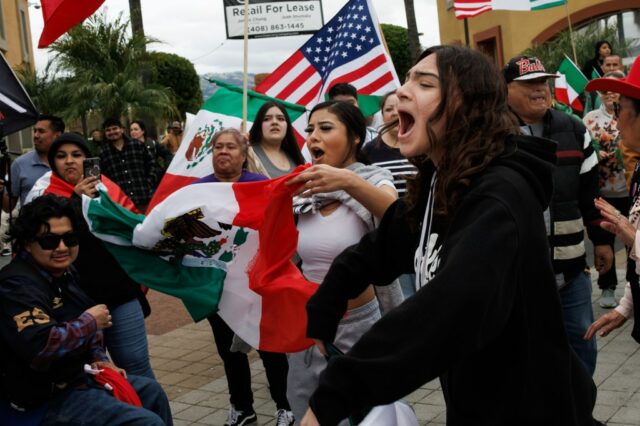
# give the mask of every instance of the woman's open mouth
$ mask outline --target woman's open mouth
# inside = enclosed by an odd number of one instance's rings
[[[415,120],[413,116],[406,112],[402,111],[398,111],[398,118],[399,122],[398,129],[399,127],[398,136],[399,138],[408,136],[413,129],[415,124]]]
[[[317,147],[314,147],[309,149],[313,162],[316,163],[324,156],[325,152],[321,149]]]

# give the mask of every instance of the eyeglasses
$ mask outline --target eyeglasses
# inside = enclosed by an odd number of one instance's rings
[[[53,250],[59,247],[61,239],[64,243],[66,247],[76,247],[79,243],[78,235],[73,232],[69,232],[61,235],[59,234],[53,234],[49,233],[38,236],[35,239],[40,246],[44,250]]]
[[[620,111],[621,113],[621,108],[620,103],[616,102],[614,102],[613,105],[613,109],[614,115],[616,118],[619,117]]]

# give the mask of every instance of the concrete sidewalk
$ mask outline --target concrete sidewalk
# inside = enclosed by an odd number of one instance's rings
[[[222,425],[227,417],[229,404],[226,382],[221,362],[217,355],[208,321],[203,321],[197,324],[188,324],[160,335],[149,335],[152,365],[159,380],[169,395],[176,425]],[[598,388],[598,398],[594,417],[611,425],[640,425],[640,347],[630,336],[632,325],[631,321],[607,337],[598,339],[599,354],[597,368],[594,379]],[[426,384],[405,398],[413,406],[421,425],[442,425],[446,423],[445,406],[438,380]],[[251,356],[252,380],[255,401],[254,408],[259,415],[259,425],[274,425],[275,406],[270,398],[262,365],[254,351]],[[597,303],[600,291],[594,283],[593,301],[596,318],[606,311],[600,308]],[[624,290],[621,285],[616,292],[619,299]],[[624,271],[619,266],[620,277],[624,277]]]

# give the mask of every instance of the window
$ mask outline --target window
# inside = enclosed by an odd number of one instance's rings
[[[632,10],[618,12],[605,16],[601,17],[595,21],[601,27],[614,26],[617,28],[618,36],[621,42],[627,42],[630,46],[627,53],[627,57],[623,58],[623,63],[630,66],[636,56],[640,55],[640,10]],[[588,30],[588,26],[594,22],[590,21],[575,31],[579,34]]]
[[[29,38],[28,27],[27,23],[26,12],[24,9],[20,8],[18,11],[19,17],[20,33],[20,37],[23,59],[24,62],[30,62],[29,47],[29,42],[30,42]]]
[[[473,40],[478,50],[487,55],[498,68],[502,67],[504,63],[503,54],[503,47],[501,31],[501,26],[495,26],[484,31],[473,34]]]
[[[30,150],[33,148],[32,135],[32,127],[29,127],[20,131],[7,136],[8,147],[8,151],[12,154],[12,157],[20,155],[25,152]]]
[[[3,6],[3,0],[0,0],[0,49],[6,52],[7,48],[6,36],[5,27],[4,15]]]

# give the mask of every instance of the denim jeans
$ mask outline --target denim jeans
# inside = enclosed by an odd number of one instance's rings
[[[144,377],[129,375],[128,379],[140,398],[144,408],[137,407],[119,401],[108,391],[98,385],[93,385],[83,388],[75,388],[65,392],[53,400],[41,426],[103,426],[133,425],[148,426],[173,425],[168,399],[161,386],[154,380]]]
[[[414,295],[416,291],[416,284],[415,282],[416,278],[416,274],[403,274],[398,277],[401,287],[404,298],[406,299]]]
[[[591,375],[593,375],[596,366],[597,352],[596,339],[587,340],[582,339],[588,328],[594,321],[594,317],[591,303],[592,283],[589,275],[582,272],[571,280],[559,291],[563,314],[564,323],[569,339],[570,344]]]
[[[114,364],[119,367],[124,369],[127,373],[151,378],[155,379],[149,360],[148,344],[143,313],[140,304],[137,299],[134,299],[110,309],[113,326],[104,330],[105,340],[105,344]]]

